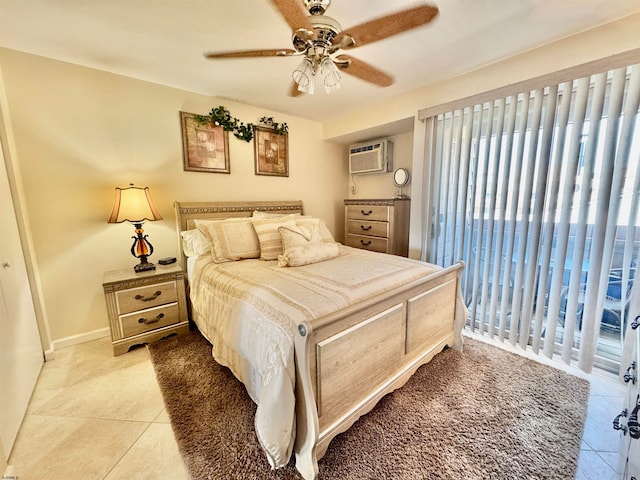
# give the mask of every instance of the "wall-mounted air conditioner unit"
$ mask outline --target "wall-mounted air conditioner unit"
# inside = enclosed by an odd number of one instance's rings
[[[361,174],[384,173],[393,172],[393,142],[386,139],[382,139],[349,146],[349,170],[350,174]]]

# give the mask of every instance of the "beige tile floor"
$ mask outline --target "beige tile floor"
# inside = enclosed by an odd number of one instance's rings
[[[137,348],[124,355],[113,358],[110,339],[105,338],[60,350],[56,354],[55,360],[45,363],[9,461],[10,475],[22,480],[79,480],[164,479],[179,480],[188,478],[178,451],[146,348]]]
[[[20,432],[10,458],[10,467],[5,474],[23,480],[110,480],[163,479],[180,480],[188,478],[178,451],[146,348],[137,348],[124,355],[113,358],[109,338],[104,338],[57,351],[56,359],[44,365]],[[611,421],[621,408],[625,388],[610,378],[590,374],[591,388],[588,413],[576,480],[595,479],[599,480],[618,479],[617,466],[618,434],[611,429]]]
[[[615,416],[622,410],[625,396],[625,387],[611,376],[589,375],[591,386],[587,415],[577,471],[576,480],[617,480],[621,478],[619,460],[620,433],[613,430],[612,423]]]

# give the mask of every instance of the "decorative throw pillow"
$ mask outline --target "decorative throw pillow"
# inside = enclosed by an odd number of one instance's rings
[[[314,225],[318,227],[322,241],[328,243],[336,243],[335,239],[328,228],[324,219],[317,218],[315,217],[302,215],[296,217],[296,225],[303,226]]]
[[[260,260],[277,260],[278,256],[283,253],[282,239],[278,229],[280,226],[295,227],[295,216],[292,214],[273,218],[264,218],[260,219],[256,218],[252,219],[253,225],[259,241],[260,255]]]
[[[300,226],[296,224],[296,226],[282,226],[278,229],[282,239],[283,251],[296,246],[304,245],[310,242],[323,242],[317,225]]]
[[[208,238],[198,229],[192,229],[180,232],[182,240],[182,247],[184,254],[188,257],[198,256],[210,253],[211,251],[211,244]]]
[[[219,263],[244,259],[260,257],[260,244],[251,219],[250,217],[232,218],[220,220],[203,221],[199,220],[194,221],[197,227],[210,241],[212,246],[211,251],[215,263]]]
[[[281,235],[284,248],[283,254],[278,256],[278,266],[300,266],[315,263],[334,258],[339,254],[338,243],[327,243],[322,241],[318,228],[313,226],[280,227],[279,231]]]
[[[296,220],[296,224],[304,226],[310,225],[314,225],[318,226],[322,240],[328,243],[336,243],[336,242],[331,232],[328,228],[324,219],[306,215],[302,215],[295,213]],[[255,210],[252,214],[253,218],[261,219],[268,218],[281,218],[288,214],[282,214],[272,213]]]

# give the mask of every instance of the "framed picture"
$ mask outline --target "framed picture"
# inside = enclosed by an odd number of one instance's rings
[[[191,171],[221,173],[230,173],[230,168],[228,142],[228,132],[221,127],[210,124],[201,124],[196,121],[193,113],[180,112],[182,131],[184,171]]]
[[[281,134],[277,133],[272,129],[253,125],[254,127],[255,175],[264,175],[288,177],[289,172],[288,167],[288,133]]]

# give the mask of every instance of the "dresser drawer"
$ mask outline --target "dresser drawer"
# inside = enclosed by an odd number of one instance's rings
[[[388,252],[388,239],[379,237],[373,237],[360,235],[348,234],[346,237],[346,245],[352,247],[385,253]]]
[[[386,221],[389,221],[389,206],[369,205],[349,205],[347,208],[347,219],[352,220]]]
[[[178,323],[180,319],[178,303],[171,304],[136,312],[121,316],[120,320],[124,337],[129,337],[170,325]]]
[[[389,235],[389,224],[386,222],[377,222],[365,221],[349,220],[347,223],[347,233],[350,234],[362,235],[387,238]]]
[[[142,287],[118,291],[116,293],[116,297],[120,316],[121,315],[154,307],[178,301],[177,300],[176,282],[166,282]]]

